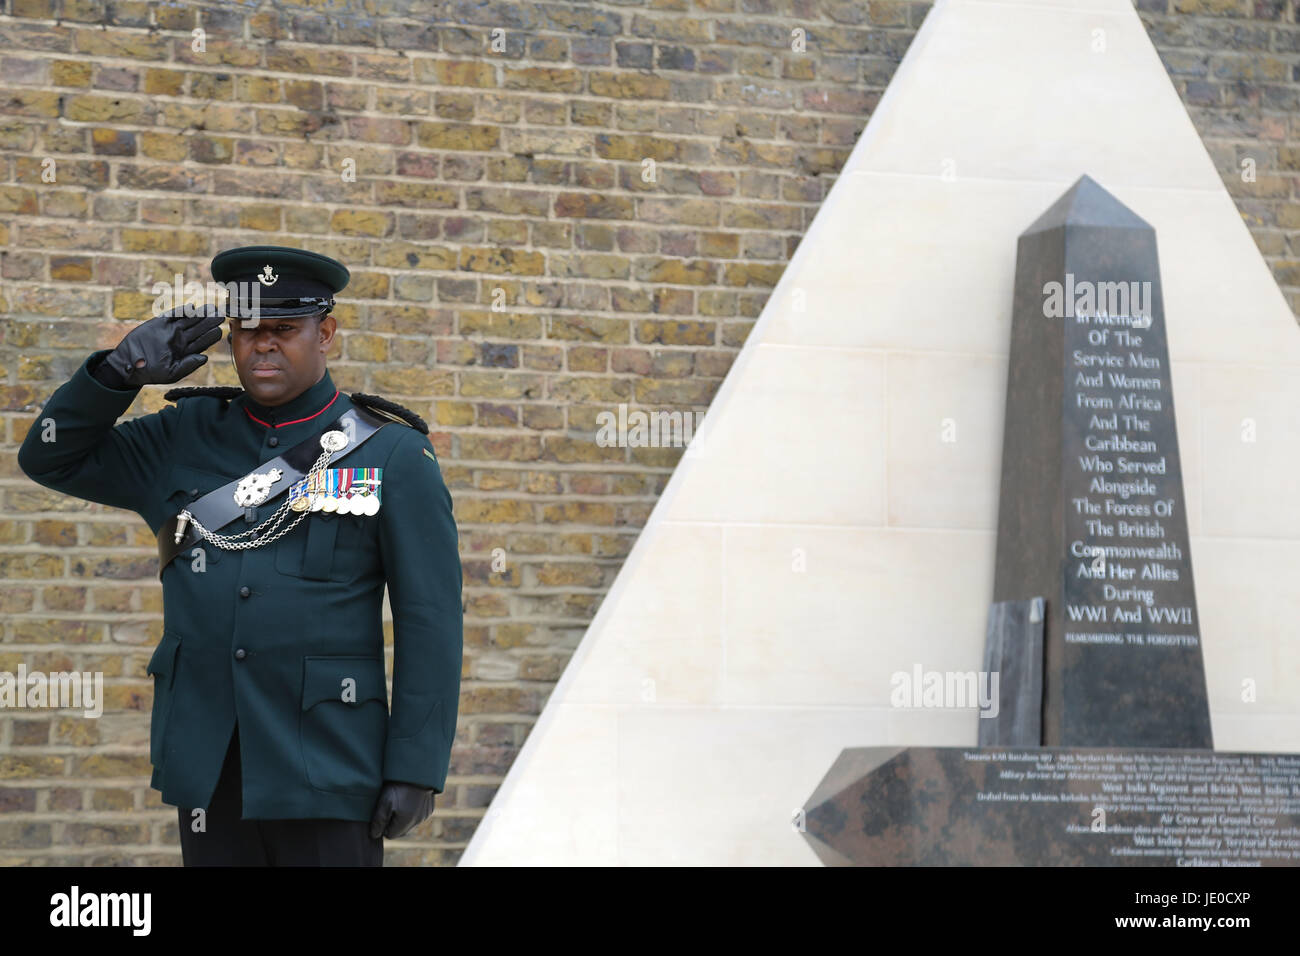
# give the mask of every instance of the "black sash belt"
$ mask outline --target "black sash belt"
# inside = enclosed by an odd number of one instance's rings
[[[274,500],[303,478],[323,451],[319,438],[327,431],[336,430],[350,435],[349,443],[342,451],[343,455],[349,454],[391,421],[380,417],[361,407],[353,407],[333,422],[279,456],[256,467],[256,472],[265,472],[277,467],[283,474],[274,485],[266,501]],[[243,516],[245,510],[234,501],[234,492],[242,478],[235,479],[191,503],[184,509],[206,529],[215,533],[218,529]],[[176,555],[192,547],[202,539],[191,520],[179,542],[174,541],[178,515],[164,522],[157,535],[160,575]]]

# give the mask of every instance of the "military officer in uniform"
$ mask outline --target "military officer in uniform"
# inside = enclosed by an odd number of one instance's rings
[[[382,865],[383,838],[400,836],[429,816],[445,784],[457,716],[462,655],[462,580],[452,503],[421,418],[377,396],[340,393],[325,365],[336,331],[332,299],[350,279],[347,268],[328,256],[285,247],[251,246],[221,252],[210,263],[214,280],[242,293],[217,306],[172,309],[135,327],[115,349],[94,352],[46,403],[18,453],[22,471],[47,488],[139,514],[158,538],[164,609],[163,635],[146,669],[155,683],[150,735],[151,785],[177,810],[184,865]],[[144,385],[174,383],[202,365],[228,317],[230,350],[243,388],[179,388],[165,394],[174,405],[117,425]],[[394,658],[391,712],[386,684],[381,613],[386,586],[392,613]]]

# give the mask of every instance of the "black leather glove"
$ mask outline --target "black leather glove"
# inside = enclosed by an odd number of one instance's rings
[[[108,387],[122,389],[135,388],[148,384],[169,384],[184,378],[208,360],[202,352],[220,340],[224,315],[218,307],[210,305],[193,308],[193,315],[185,315],[184,306],[164,312],[131,330],[114,350],[107,355],[90,373]]]
[[[372,840],[383,836],[391,839],[401,837],[430,816],[434,809],[434,790],[401,782],[385,781],[380,793],[373,813],[369,832]]]

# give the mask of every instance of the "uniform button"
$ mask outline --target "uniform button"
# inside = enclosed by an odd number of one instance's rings
[[[196,488],[194,488],[189,491],[190,496],[195,497],[199,496],[199,490]]]
[[[243,660],[247,656],[246,651],[242,648],[235,650],[234,654],[235,658],[239,660]]]
[[[268,438],[268,445],[272,447],[278,446],[279,442],[277,436],[272,436]]]
[[[240,588],[239,593],[241,597],[246,598],[250,596],[251,592],[249,587],[244,586]]]

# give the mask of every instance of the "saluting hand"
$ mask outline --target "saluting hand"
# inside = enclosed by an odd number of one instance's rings
[[[400,782],[385,781],[373,812],[369,833],[372,840],[383,836],[391,839],[401,837],[430,816],[434,808],[434,790]]]
[[[131,330],[116,348],[100,364],[96,377],[118,380],[125,386],[137,387],[149,384],[169,384],[184,378],[208,360],[202,352],[220,340],[224,316],[220,309],[212,304],[192,308],[192,314],[185,315],[185,307],[179,307],[162,313]]]

